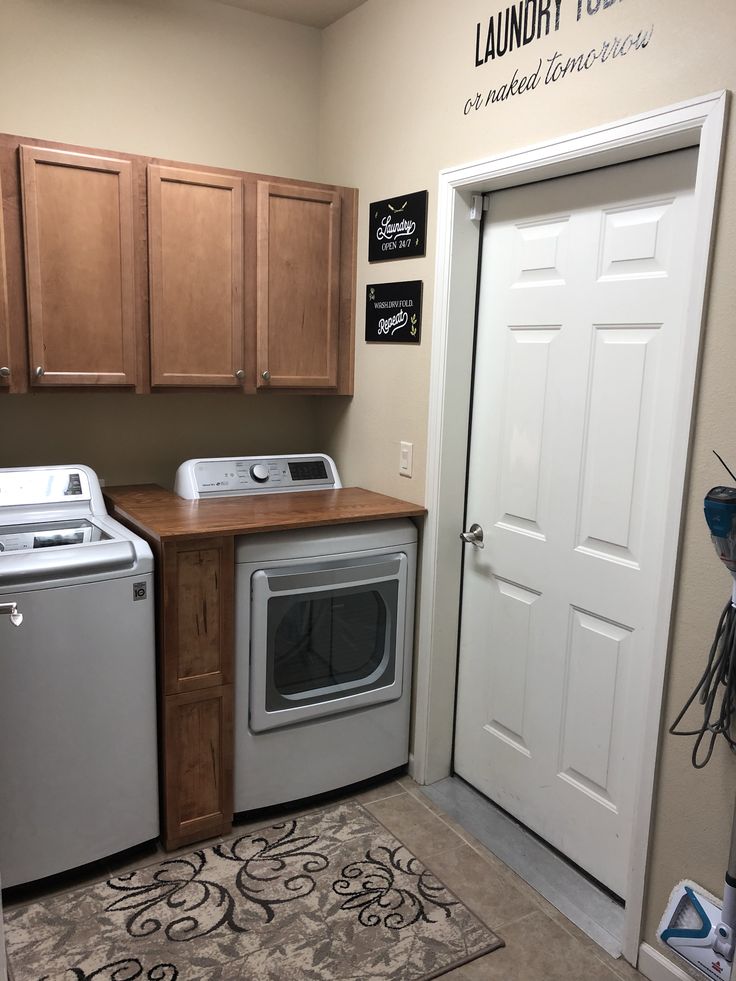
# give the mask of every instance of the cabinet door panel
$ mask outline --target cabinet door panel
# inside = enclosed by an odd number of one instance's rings
[[[169,694],[231,683],[233,674],[233,605],[234,571],[233,538],[202,539],[187,543],[166,543],[163,550],[164,612],[164,691]]]
[[[166,697],[164,704],[164,844],[170,848],[229,830],[232,819],[233,715],[233,698],[232,685]]]
[[[242,383],[235,373],[243,370],[243,192],[241,179],[168,167],[149,165],[149,213],[152,385],[171,385],[237,386]]]
[[[22,183],[31,364],[34,385],[134,385],[136,381],[135,295],[132,163],[127,161],[21,145]]]
[[[340,289],[340,225],[341,199],[337,192],[306,187],[258,182],[257,325],[257,367],[259,388],[337,388],[338,340]]]

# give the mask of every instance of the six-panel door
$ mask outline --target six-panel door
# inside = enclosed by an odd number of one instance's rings
[[[100,385],[133,386],[136,382],[136,356],[134,248],[132,162],[33,146],[20,146],[31,379],[34,385]]]
[[[671,451],[671,418],[683,396],[677,387],[687,330],[686,301],[691,252],[696,151],[691,150],[493,194],[484,237],[466,521],[484,528],[484,550],[464,544],[464,575],[455,770],[621,897],[626,897],[636,764],[645,726],[645,702],[661,588],[662,556],[677,543],[666,539],[666,497],[677,490],[662,485]]]

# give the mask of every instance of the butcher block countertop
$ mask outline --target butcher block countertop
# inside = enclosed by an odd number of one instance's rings
[[[237,535],[395,518],[417,517],[427,515],[424,507],[356,487],[338,489],[252,495],[234,498],[193,501],[186,500],[155,484],[104,487],[103,492],[110,514],[150,538],[163,542],[200,537]]]

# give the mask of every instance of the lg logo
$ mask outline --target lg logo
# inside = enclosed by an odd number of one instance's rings
[[[133,584],[133,597],[134,601],[146,600],[147,595],[147,584],[144,582],[138,582]]]

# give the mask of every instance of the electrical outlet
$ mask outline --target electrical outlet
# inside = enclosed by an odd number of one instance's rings
[[[401,441],[400,446],[399,475],[408,477],[412,477],[413,461],[413,445],[411,442]]]

